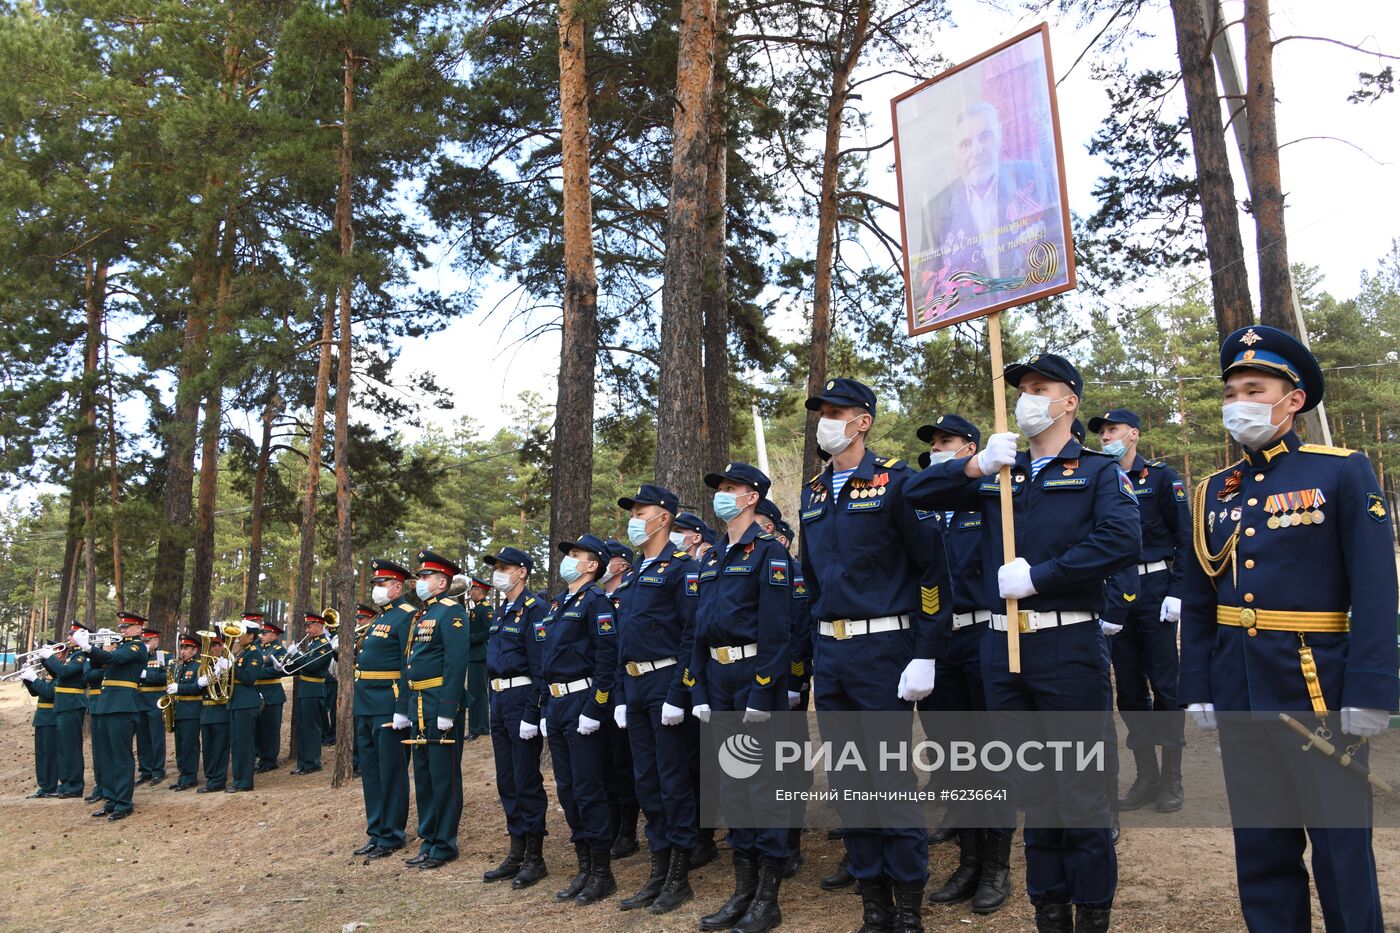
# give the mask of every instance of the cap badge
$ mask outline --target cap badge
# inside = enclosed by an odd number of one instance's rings
[[[728,463],[725,468],[725,472],[731,472],[733,469],[733,463]]]
[[[1245,334],[1240,337],[1240,342],[1247,346],[1251,346],[1255,343],[1259,342],[1264,339],[1254,331],[1252,327],[1247,330]]]
[[[825,388],[829,391],[833,389],[835,384],[834,380],[830,380],[832,381],[828,381]]]
[[[1254,350],[1250,349],[1245,352],[1242,357],[1245,360],[1252,360],[1256,355]]]

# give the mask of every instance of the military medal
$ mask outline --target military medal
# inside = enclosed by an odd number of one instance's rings
[[[1242,515],[1242,511],[1240,507],[1236,507],[1230,512],[1230,517],[1232,521],[1239,521]]]
[[[1208,513],[1208,526],[1210,531],[1213,532],[1213,526],[1215,522],[1216,517],[1215,513],[1212,511]]]

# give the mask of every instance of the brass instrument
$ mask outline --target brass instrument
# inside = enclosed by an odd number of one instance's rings
[[[176,696],[167,692],[157,699],[157,706],[163,714],[165,731],[169,734],[173,734],[175,730],[176,706]],[[167,685],[177,682],[175,673],[180,664],[177,651],[176,657],[167,665]]]
[[[313,636],[306,634],[296,643],[292,652],[294,656],[284,664],[283,674],[289,676],[297,674],[311,659],[305,652],[310,646]],[[323,628],[328,632],[333,633],[338,630],[340,619],[338,611],[333,608],[325,608],[320,615],[327,620]]]
[[[37,661],[32,660],[19,667],[15,670],[0,676],[0,682],[6,682],[12,679],[20,677],[26,670],[39,670],[40,666]]]
[[[224,705],[232,697],[234,676],[233,665],[238,653],[242,650],[236,643],[236,639],[246,634],[242,623],[231,622],[222,624],[218,633],[208,630],[201,630],[196,633],[201,639],[199,676],[207,677],[206,695],[211,702]],[[229,667],[220,673],[215,670],[216,659],[211,650],[213,638],[221,633],[226,640],[233,639],[235,643],[225,645],[224,657],[228,659]]]

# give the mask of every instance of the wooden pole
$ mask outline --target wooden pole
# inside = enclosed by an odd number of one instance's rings
[[[988,316],[988,341],[993,379],[994,429],[998,434],[1008,431],[1000,311]],[[1011,474],[1010,466],[1002,466],[999,472],[999,489],[1004,563],[1012,563],[1016,556]],[[1007,623],[1007,644],[1009,672],[1021,673],[1017,600],[1007,598],[1005,608]]]

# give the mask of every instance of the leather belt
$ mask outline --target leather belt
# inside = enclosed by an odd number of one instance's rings
[[[354,674],[355,680],[388,681],[393,681],[398,680],[403,673],[399,671],[367,671],[356,668]]]
[[[1282,611],[1223,606],[1217,606],[1217,624],[1244,628],[1251,631],[1256,630],[1325,633],[1345,633],[1349,631],[1348,613],[1339,611]]]
[[[953,617],[952,628],[955,631],[977,624],[990,621],[993,614],[986,610],[976,610],[968,613],[954,613]]]
[[[260,686],[265,685],[280,685],[282,682],[282,678],[261,679],[255,680],[254,684]]]
[[[199,695],[175,695],[175,699],[182,701],[198,701],[204,699]]]
[[[129,688],[135,690],[139,689],[139,685],[137,682],[118,680],[110,680],[104,679],[102,683],[102,688],[111,687],[118,687]]]
[[[84,688],[64,687],[55,687],[56,693],[65,694],[81,695],[85,693]]]
[[[740,646],[724,646],[709,648],[710,658],[723,665],[730,664],[748,658],[757,656],[758,646],[755,642]]]
[[[54,709],[54,703],[50,702],[47,703],[43,702],[36,703],[36,708],[41,710]]]
[[[320,684],[324,684],[326,682],[326,678],[299,674],[295,675],[304,682]]]
[[[517,676],[508,678],[495,678],[490,681],[490,685],[492,690],[499,693],[512,688],[530,685],[534,682],[530,676]]]
[[[163,686],[139,686],[139,691],[143,693],[164,693],[166,688]]]
[[[565,683],[549,683],[549,689],[551,696],[558,697],[580,691],[586,689],[592,685],[592,678],[582,678]]]
[[[629,661],[625,663],[625,669],[628,675],[635,677],[674,665],[678,663],[677,657],[668,657],[662,659],[650,661]]]
[[[1043,611],[1023,610],[1018,612],[1018,622],[1019,632],[1024,634],[1047,629],[1066,626],[1093,620],[1098,617],[1094,612],[1084,611],[1059,611],[1051,610]],[[991,618],[991,628],[996,631],[1007,631],[1006,615],[993,614]]]
[[[1138,564],[1137,571],[1140,576],[1149,574],[1165,570],[1170,567],[1170,562],[1166,560],[1160,560],[1151,562]]]
[[[897,615],[864,620],[841,619],[819,622],[819,634],[841,640],[856,636],[908,629],[910,625],[907,615]]]
[[[444,679],[441,675],[437,677],[418,681],[410,680],[409,685],[411,689],[420,691],[439,687],[443,686]]]

